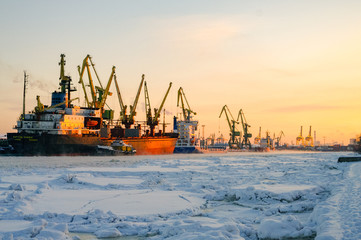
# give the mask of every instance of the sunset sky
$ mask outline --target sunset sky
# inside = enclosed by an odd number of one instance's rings
[[[205,125],[205,135],[215,134],[228,136],[228,127],[224,116],[218,118],[222,108],[226,103],[234,116],[243,108],[253,136],[257,135],[261,125],[263,137],[267,130],[278,135],[281,130],[285,133],[285,141],[293,144],[303,125],[303,135],[307,136],[310,125],[315,130],[319,141],[329,143],[337,142],[347,144],[361,132],[361,0],[335,1],[331,0],[275,1],[260,0],[234,1],[190,0],[181,1],[163,0],[117,1],[113,0],[101,1],[90,0],[84,1],[30,1],[0,1],[0,106],[2,114],[0,121],[0,135],[11,131],[22,110],[23,70],[30,74],[25,109],[30,112],[35,106],[37,94],[44,104],[50,104],[51,93],[58,88],[60,54],[66,54],[66,74],[71,76],[78,91],[73,96],[83,96],[78,80],[77,66],[81,64],[87,54],[91,55],[104,86],[114,65],[125,105],[132,104],[143,73],[147,82],[152,108],[159,106],[170,82],[174,83],[165,105],[167,113],[166,121],[170,123],[173,116],[181,112],[177,105],[177,90],[182,87],[200,125]],[[113,96],[108,98],[108,104],[118,112],[119,108],[115,89],[112,85]],[[137,120],[144,120],[144,93],[142,93],[138,107]]]

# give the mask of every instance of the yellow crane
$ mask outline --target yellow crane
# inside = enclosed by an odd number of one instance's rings
[[[146,80],[144,83],[145,101],[146,113],[147,125],[149,126],[150,130],[150,136],[153,136],[154,134],[154,129],[159,123],[159,117],[163,107],[166,99],[169,93],[170,89],[172,85],[172,82],[170,82],[169,86],[165,95],[158,109],[156,108],[154,108],[154,116],[153,118],[151,108],[150,101],[147,87]]]
[[[314,141],[311,133],[312,129],[312,127],[311,125],[309,129],[309,133],[308,135],[305,139],[305,145],[308,146],[313,147],[314,145]]]
[[[104,107],[107,96],[112,94],[109,90],[111,82],[115,73],[115,68],[113,65],[111,75],[108,81],[106,88],[104,89],[95,68],[95,64],[94,64],[90,55],[88,55],[84,58],[83,62],[82,67],[78,66],[79,79],[79,83],[81,83],[83,89],[85,101],[86,101],[87,107],[99,108],[103,108]],[[93,80],[90,67],[92,67],[97,79],[100,86],[95,86]],[[86,86],[83,79],[85,71],[86,69],[88,77],[89,83],[90,84]],[[91,100],[89,99],[88,94],[86,88],[89,86],[90,90]]]
[[[64,101],[64,102],[53,105],[49,107],[46,107],[41,103],[40,96],[36,96],[37,104],[37,105],[34,110],[35,110],[35,113],[42,113],[47,110],[55,108],[65,104],[66,105],[70,104],[72,101],[79,100],[79,98],[75,98],[68,101],[69,100]]]
[[[239,122],[235,121],[227,105],[224,105],[219,116],[220,119],[223,112],[224,112],[226,116],[226,118],[230,131],[230,138],[228,143],[230,148],[233,149],[239,149],[240,147],[239,141],[238,137],[240,136],[240,132],[236,130],[236,124],[239,124]]]
[[[90,55],[88,55],[84,58],[83,62],[82,67],[78,66],[79,79],[79,83],[81,83],[84,93],[85,100],[87,105],[87,107],[96,107],[95,105],[97,100],[96,97],[96,90],[93,81],[91,72],[90,67],[91,66],[96,75],[98,81],[102,89],[102,87],[101,82],[95,68],[95,64],[93,63]],[[85,85],[83,78],[85,70],[87,70],[88,80],[89,80],[89,84],[90,85]],[[89,100],[86,88],[86,86],[90,87],[91,96],[91,100]]]
[[[296,145],[304,146],[304,139],[302,135],[302,128],[304,127],[301,126],[300,134],[296,139]]]
[[[106,88],[104,89],[101,87],[96,87],[96,88],[98,91],[98,98],[96,102],[96,107],[100,108],[104,108],[105,103],[108,95],[110,96],[113,94],[108,90],[110,90],[110,86],[112,81],[115,74],[115,66],[112,67],[112,71],[108,80]]]
[[[197,115],[195,114],[197,113],[192,110],[191,109],[184,92],[182,87],[180,87],[178,91],[177,106],[178,107],[179,107],[179,103],[181,103],[181,105],[184,121],[190,121],[191,119],[191,114]],[[185,102],[187,106],[185,106],[184,102]]]

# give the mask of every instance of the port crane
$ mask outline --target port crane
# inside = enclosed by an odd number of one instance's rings
[[[241,122],[243,130],[243,137],[241,143],[241,148],[248,146],[249,150],[251,148],[251,144],[250,139],[252,136],[252,134],[248,132],[248,128],[251,127],[247,122],[243,111],[244,110],[240,109],[238,114],[237,121],[238,123],[239,119],[240,118],[241,118]]]
[[[181,103],[181,106],[183,114],[184,121],[190,121],[192,116],[190,115],[192,114],[197,115],[195,114],[197,113],[192,110],[191,109],[184,92],[182,87],[180,87],[178,91],[177,106],[178,107],[179,107],[179,103]],[[187,106],[185,106],[184,102],[185,102]]]
[[[120,107],[120,121],[121,121],[125,118],[126,112],[126,107],[128,107],[124,105],[120,91],[120,90],[117,80],[115,73],[114,75],[114,82],[116,89],[119,103]]]
[[[113,66],[112,69],[112,71],[108,81],[105,89],[101,87],[96,87],[98,94],[98,98],[96,104],[98,108],[104,108],[104,106],[106,102],[107,96],[111,96],[113,94],[109,91],[110,89],[110,87],[115,74],[115,66]]]
[[[283,135],[284,136],[285,136],[283,131],[282,130],[276,139],[275,146],[276,147],[280,147],[280,143]]]
[[[75,98],[68,101],[68,100],[65,101],[51,106],[49,107],[46,106],[41,103],[40,96],[36,96],[37,104],[37,105],[34,110],[36,114],[37,113],[43,113],[45,111],[62,106],[63,105],[69,105],[72,101],[79,100],[79,98]]]
[[[302,130],[303,126],[301,126],[300,134],[296,139],[296,145],[299,145],[304,146],[304,139],[302,135]]]
[[[150,102],[146,81],[144,81],[144,87],[145,99],[146,117],[147,125],[149,126],[150,130],[150,136],[154,136],[154,129],[159,123],[159,117],[163,107],[166,99],[169,93],[170,89],[172,85],[172,82],[170,82],[169,86],[165,95],[163,99],[159,108],[154,108],[154,116],[152,116],[152,112]]]
[[[85,100],[88,108],[92,107],[96,108],[97,96],[96,88],[94,85],[90,67],[91,66],[95,74],[101,89],[103,89],[102,85],[96,70],[95,68],[95,64],[94,64],[90,55],[88,55],[84,58],[83,62],[82,67],[78,66],[79,79],[79,83],[81,83],[84,93]],[[89,85],[85,85],[83,78],[86,69],[89,81]],[[86,86],[90,86],[91,97],[91,101],[89,98],[87,93]]]
[[[239,124],[239,122],[235,121],[227,105],[224,105],[219,116],[220,119],[223,112],[225,113],[227,122],[230,130],[230,134],[229,147],[232,149],[238,149],[240,148],[239,144],[239,140],[237,137],[241,136],[239,131],[236,131],[236,124]]]
[[[142,74],[142,78],[137,92],[136,96],[134,100],[133,105],[130,105],[129,108],[130,112],[128,116],[126,113],[127,106],[125,106],[121,104],[121,106],[124,106],[121,109],[121,116],[122,124],[124,124],[125,128],[129,129],[134,123],[134,118],[136,114],[136,109],[139,99],[142,87],[143,87],[143,83],[145,82],[144,78],[145,78],[144,74]],[[121,93],[118,91],[119,87],[117,87],[117,91],[119,92],[118,99]],[[120,100],[122,103],[121,99],[120,97]]]
[[[94,64],[90,55],[88,55],[84,58],[83,62],[82,67],[78,66],[79,80],[79,82],[82,86],[84,94],[84,96],[87,107],[99,108],[103,108],[105,104],[108,95],[112,95],[113,94],[109,91],[110,87],[113,77],[115,74],[115,66],[112,67],[111,75],[110,75],[106,88],[103,87],[98,75],[98,74],[95,68],[95,64]],[[95,86],[93,80],[90,67],[91,66],[95,74],[97,79],[100,86]],[[87,73],[89,81],[89,85],[85,85],[84,80],[83,81],[85,71],[87,71]],[[86,86],[90,86],[91,100],[89,99],[88,94],[86,88]]]
[[[308,135],[305,139],[305,145],[308,146],[313,147],[314,145],[314,141],[311,133],[312,129],[312,127],[311,125],[309,129],[309,133]]]

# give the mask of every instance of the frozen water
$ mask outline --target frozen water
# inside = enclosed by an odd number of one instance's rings
[[[172,155],[158,156],[86,157],[0,157],[0,239],[80,239],[87,234],[99,238],[110,237],[118,239],[131,236],[146,239],[284,239],[290,238],[343,239],[361,239],[361,197],[361,163],[336,163],[340,155],[354,155],[352,153],[287,152],[253,153],[235,153],[219,154]]]

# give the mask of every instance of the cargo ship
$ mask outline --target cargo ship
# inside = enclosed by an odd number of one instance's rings
[[[178,139],[175,146],[174,153],[197,153],[201,152],[196,148],[197,141],[195,132],[196,132],[198,125],[198,121],[190,120],[185,120],[187,121],[178,120],[175,116],[173,121],[174,127],[174,132],[176,132],[179,134]]]
[[[197,142],[196,136],[196,132],[198,127],[198,121],[192,119],[196,113],[190,107],[182,87],[180,87],[178,91],[178,97],[177,106],[181,107],[182,113],[179,119],[174,115],[173,122],[173,132],[177,133],[179,134],[174,151],[174,153],[200,153],[199,148],[196,148]]]
[[[40,155],[99,155],[99,149],[105,150],[105,146],[111,147],[114,141],[123,141],[126,145],[130,145],[136,154],[168,154],[173,153],[178,134],[162,134],[158,136],[142,136],[140,129],[123,129],[127,132],[137,131],[138,135],[116,134],[102,134],[105,132],[112,132],[117,133],[116,128],[111,129],[106,123],[104,116],[107,112],[101,107],[93,106],[83,107],[75,106],[71,103],[79,98],[71,99],[71,92],[76,91],[72,86],[72,79],[68,76],[64,75],[65,57],[62,53],[60,63],[60,76],[59,81],[60,91],[54,91],[52,94],[51,106],[47,106],[42,104],[38,95],[37,98],[37,106],[30,113],[25,113],[25,102],[26,74],[24,74],[24,101],[23,111],[15,127],[17,132],[7,134],[7,139],[9,143],[14,149],[14,154],[31,156]],[[111,151],[113,154],[120,151]]]

